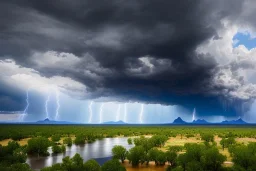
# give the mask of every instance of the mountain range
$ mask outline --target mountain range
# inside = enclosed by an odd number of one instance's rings
[[[179,117],[178,118],[174,120],[171,124],[180,124],[178,125],[187,124],[192,124],[205,125],[210,124],[225,125],[239,125],[250,124],[246,122],[240,118],[236,120],[227,121],[227,120],[220,122],[213,123],[211,122],[207,122],[206,120],[202,119],[193,120],[192,122],[186,122]]]
[[[102,123],[103,124],[115,124],[113,125],[117,124],[116,125],[128,124],[126,123],[121,120],[117,121],[110,121]]]
[[[226,120],[221,122],[209,122],[203,119],[201,119],[193,120],[192,122],[188,122],[184,121],[181,117],[177,117],[172,123],[160,124],[156,124],[159,125],[198,125],[241,125],[252,124],[246,122],[240,118],[236,120],[229,120],[231,121]],[[45,125],[50,124],[48,125],[54,124],[58,125],[58,124],[62,125],[61,124],[65,125],[66,124],[85,124],[83,123],[72,122],[66,121],[57,121],[51,120],[48,118],[34,122],[21,122],[23,123],[17,122],[0,122],[0,124],[47,124]],[[133,125],[138,125],[135,123],[126,123],[121,120],[117,121],[110,121],[101,123],[101,124],[106,125],[124,125],[128,124]],[[148,125],[150,125],[149,123]]]

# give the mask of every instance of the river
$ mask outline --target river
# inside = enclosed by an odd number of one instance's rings
[[[112,151],[111,153],[112,148],[116,145],[121,145],[125,147],[128,150],[134,146],[132,145],[128,145],[126,137],[121,137],[117,138],[105,138],[101,140],[97,140],[93,143],[87,144],[81,146],[77,145],[72,145],[71,147],[67,147],[65,153],[63,154],[52,154],[52,151],[50,147],[49,150],[50,156],[44,157],[29,156],[27,160],[27,162],[30,166],[31,168],[35,170],[39,170],[44,167],[51,166],[56,163],[61,163],[63,158],[67,156],[73,157],[76,153],[80,154],[84,160],[85,161],[86,161],[93,158],[95,159],[101,164],[112,156]]]

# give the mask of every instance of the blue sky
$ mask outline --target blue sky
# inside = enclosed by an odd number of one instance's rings
[[[251,49],[256,47],[256,38],[252,38],[252,37],[249,32],[238,32],[233,38],[233,39],[235,42],[233,45],[233,47],[236,47],[240,45],[244,45],[247,49],[251,50]]]

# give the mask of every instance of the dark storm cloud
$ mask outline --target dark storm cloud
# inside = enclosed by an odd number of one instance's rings
[[[221,27],[221,19],[228,18],[232,21],[241,11],[243,1],[239,0],[217,1],[198,0],[178,1],[154,0],[134,0],[126,1],[122,0],[68,1],[58,1],[46,0],[42,1],[30,0],[10,0],[1,2],[0,13],[1,18],[0,35],[0,59],[8,57],[14,59],[24,66],[34,68],[44,75],[49,76],[57,74],[68,76],[85,84],[95,97],[105,96],[118,97],[124,100],[141,101],[152,103],[176,104],[191,108],[196,107],[204,114],[209,108],[215,110],[210,114],[223,114],[224,110],[218,100],[219,96],[212,96],[212,88],[209,84],[217,64],[210,55],[197,54],[195,50],[198,46],[211,38],[219,38],[215,31]],[[88,64],[85,60],[73,70],[63,68],[60,70],[45,66],[43,67],[33,64],[30,57],[33,52],[45,52],[50,50],[71,53],[81,58],[86,54],[90,54],[98,65],[88,71],[102,79],[97,80],[84,74],[83,70]]]

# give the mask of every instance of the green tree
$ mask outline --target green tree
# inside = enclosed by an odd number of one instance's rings
[[[21,148],[19,148],[13,151],[13,158],[14,158],[16,163],[25,163],[27,158],[27,154],[23,151],[25,150]]]
[[[52,141],[55,142],[59,142],[60,140],[60,135],[56,134],[57,135],[53,135],[51,138]]]
[[[83,168],[83,160],[81,156],[77,153],[76,153],[71,160],[73,165],[80,167],[78,168]]]
[[[69,137],[68,137],[64,139],[63,142],[65,144],[70,147],[71,145],[72,147],[72,139]]]
[[[49,145],[50,147],[50,142],[47,138],[43,137],[35,137],[37,138],[33,138],[29,140],[28,141],[27,152],[30,154],[37,154],[38,156],[43,155],[49,155],[49,153],[47,152]]]
[[[177,158],[177,153],[172,151],[167,151],[166,154],[166,158],[167,162],[169,162],[173,168],[174,167],[176,166]]]
[[[133,141],[132,143],[132,138],[128,138],[127,141],[129,145],[132,145]]]
[[[210,142],[214,142],[214,135],[213,134],[205,133],[201,135],[202,140],[204,140],[204,141],[209,143]]]
[[[72,161],[68,155],[66,158],[65,156],[62,160],[62,164],[61,165],[65,170],[70,171],[71,171],[73,166]]]
[[[125,147],[124,149],[124,147],[120,145],[117,145],[112,148],[112,153],[114,157],[114,158],[119,159],[122,161],[123,164],[126,157],[126,152],[127,152]]]
[[[100,171],[101,169],[100,165],[98,164],[96,160],[92,159],[90,160],[88,160],[88,161],[84,163],[84,169],[87,171]]]
[[[112,159],[114,160],[110,160],[104,163],[101,168],[101,171],[126,171],[125,167],[124,167],[120,164],[118,160]]]
[[[223,155],[219,153],[219,150],[215,147],[211,147],[213,148],[209,148],[205,150],[202,157],[201,158],[201,162],[200,162],[203,166],[204,170],[220,171],[222,169],[222,165],[225,160],[226,160],[226,156]]]
[[[10,171],[32,171],[32,170],[28,164],[24,163],[18,163],[11,165],[11,167]]]
[[[178,157],[178,163],[183,169],[183,171],[186,171],[188,162],[189,162],[189,158],[187,154],[186,153],[184,154],[180,154]]]
[[[256,156],[253,151],[254,150],[249,149],[248,146],[242,145],[243,146],[238,146],[234,148],[233,153],[233,159],[232,159],[235,165],[239,166],[245,169],[246,170],[256,170]]]
[[[203,169],[200,162],[196,161],[192,161],[188,162],[186,167],[186,171],[203,171]],[[211,171],[213,170],[208,170]]]
[[[173,145],[175,146],[170,146],[168,147],[168,151],[176,153],[182,151],[183,150],[183,146]]]
[[[159,150],[157,148],[153,148],[148,151],[149,159],[151,161],[155,161],[156,166],[158,163],[157,157],[159,153]]]
[[[12,152],[14,151],[19,148],[20,148],[20,145],[15,141],[9,141],[7,146],[6,147],[6,153],[10,154],[14,153]]]
[[[225,149],[223,148],[228,148],[230,146],[235,144],[236,142],[234,138],[235,137],[230,137],[226,138],[222,138],[222,140],[220,142],[221,145],[223,150]]]
[[[168,139],[168,137],[164,135],[155,135],[151,137],[151,139],[155,147],[160,147],[164,146],[165,143]]]
[[[78,145],[85,144],[85,136],[80,134],[81,135],[77,135],[74,141],[75,144]]]
[[[65,171],[81,171],[85,170],[84,167],[83,161],[82,157],[78,154],[77,153],[71,158],[68,156],[62,159],[62,163],[61,165],[64,170]]]
[[[25,137],[23,135],[20,131],[16,131],[11,134],[11,139],[15,141],[19,141]]]
[[[166,155],[163,151],[159,151],[157,155],[156,159],[158,163],[158,165],[164,165],[166,161]]]
[[[56,163],[58,164],[55,164],[50,167],[46,167],[41,169],[41,171],[68,171],[64,169],[66,168],[63,168],[61,164],[60,163]]]
[[[136,146],[132,148],[131,148],[128,153],[127,156],[127,157],[130,163],[131,161],[132,165],[133,166],[138,166],[141,161],[142,158],[143,160],[145,153],[144,148],[141,146]]]
[[[62,153],[66,151],[66,147],[64,145],[60,146],[56,145],[53,145],[52,148],[53,153],[57,154],[58,153]]]
[[[189,144],[185,144],[186,152],[186,154],[188,157],[189,158],[196,161],[200,162],[201,157],[206,148],[204,145],[201,145],[193,143],[187,143]]]

